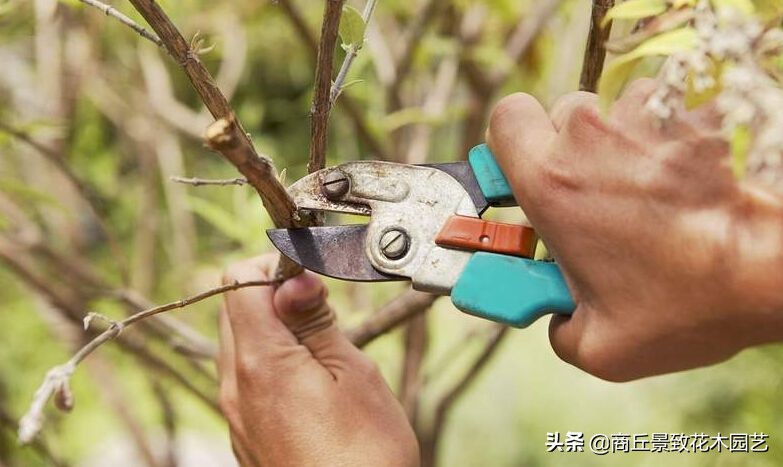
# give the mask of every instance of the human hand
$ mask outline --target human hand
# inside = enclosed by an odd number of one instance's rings
[[[556,315],[550,323],[550,341],[560,358],[606,380],[621,381],[696,367],[724,360],[745,347],[783,339],[783,209],[781,199],[762,189],[735,180],[727,163],[729,148],[718,132],[720,121],[709,106],[689,113],[681,109],[671,121],[660,122],[643,108],[655,86],[654,80],[637,80],[602,119],[595,94],[575,93],[563,97],[548,115],[534,98],[520,93],[505,98],[494,108],[487,141],[513,188],[515,197],[559,264],[578,305],[571,319]]]
[[[323,465],[362,466],[366,465],[413,466],[419,463],[417,441],[402,409],[373,363],[346,339],[335,324],[334,315],[326,301],[327,290],[315,274],[307,272],[287,281],[278,287],[251,287],[227,293],[220,320],[220,349],[219,362],[221,407],[229,423],[235,453],[243,466],[304,466]],[[224,283],[264,280],[273,276],[277,255],[268,255],[234,264],[225,273]]]

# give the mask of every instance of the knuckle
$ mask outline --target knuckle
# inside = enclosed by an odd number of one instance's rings
[[[515,123],[515,117],[520,109],[526,108],[537,102],[532,96],[522,93],[515,93],[503,97],[494,107],[490,117],[490,132],[495,128],[502,127],[509,123]]]
[[[263,376],[265,371],[264,367],[261,363],[260,359],[252,355],[247,355],[239,353],[236,358],[236,365],[235,369],[238,383],[245,383],[259,379]]]
[[[356,366],[356,370],[364,379],[372,384],[386,384],[379,367],[376,362],[363,355],[358,360]]]
[[[598,110],[592,101],[580,100],[573,105],[568,111],[566,118],[566,127],[569,131],[569,133],[574,134],[574,130],[579,130],[579,134],[584,135],[593,136],[598,132],[595,130],[601,130],[606,127]],[[580,144],[585,143],[582,141],[576,141]]]

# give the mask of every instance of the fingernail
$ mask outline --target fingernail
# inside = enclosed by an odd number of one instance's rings
[[[291,298],[289,303],[293,311],[306,311],[311,310],[321,305],[324,301],[324,295],[325,289],[319,279],[314,275],[305,273],[284,283],[282,287]]]

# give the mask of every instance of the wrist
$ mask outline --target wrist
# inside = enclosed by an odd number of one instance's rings
[[[735,244],[738,263],[737,268],[733,273],[733,288],[738,298],[737,309],[740,313],[754,317],[753,321],[758,328],[757,340],[764,342],[779,341],[783,340],[783,199],[767,191],[750,189],[746,200],[738,206],[737,221]]]

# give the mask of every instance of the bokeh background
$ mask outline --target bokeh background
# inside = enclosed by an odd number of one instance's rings
[[[171,182],[170,177],[236,178],[235,169],[202,145],[201,133],[211,121],[181,70],[165,53],[124,26],[76,0],[0,0],[0,466],[76,465],[81,466],[205,466],[233,464],[225,423],[213,407],[216,393],[213,363],[172,351],[178,340],[143,329],[127,335],[181,375],[182,381],[111,342],[81,365],[73,381],[76,406],[70,415],[49,408],[41,444],[24,448],[16,442],[16,424],[48,369],[66,360],[86,337],[62,307],[119,318],[129,313],[116,292],[131,290],[157,304],[174,300],[218,285],[222,268],[232,261],[272,250],[263,230],[272,226],[251,187],[193,187]],[[783,464],[780,393],[783,355],[778,345],[747,351],[716,367],[624,384],[601,382],[556,359],[548,344],[546,319],[528,329],[508,332],[489,362],[453,406],[442,433],[436,462],[441,466],[660,465],[774,466]],[[332,116],[328,163],[375,157],[414,162],[460,160],[481,139],[488,111],[499,97],[514,90],[532,93],[547,105],[560,95],[577,89],[592,3],[586,0],[552,2],[517,0],[381,0],[345,90],[358,112],[346,111],[341,100]],[[272,158],[288,183],[306,173],[314,60],[304,29],[317,36],[324,2],[163,0],[161,4],[186,37],[202,49],[200,57],[216,77],[257,147]],[[426,352],[422,361],[418,423],[426,427],[444,393],[463,377],[493,331],[492,325],[457,312],[444,298],[426,314]],[[768,453],[608,454],[545,452],[546,432],[602,433],[768,433]],[[345,329],[356,326],[408,286],[404,284],[365,285],[329,281],[332,300]],[[393,388],[399,388],[407,333],[401,327],[366,346]],[[216,341],[218,298],[175,312],[175,317],[210,340]],[[410,55],[409,71],[396,83],[412,28],[424,23]],[[509,41],[524,23],[532,35],[521,51],[509,54]],[[142,23],[127,2],[114,1],[112,5]],[[515,209],[492,214],[498,219],[520,219]],[[639,73],[654,74],[657,64],[650,62]],[[621,34],[633,25],[617,24],[614,33]],[[86,191],[77,190],[71,179],[78,179]]]

